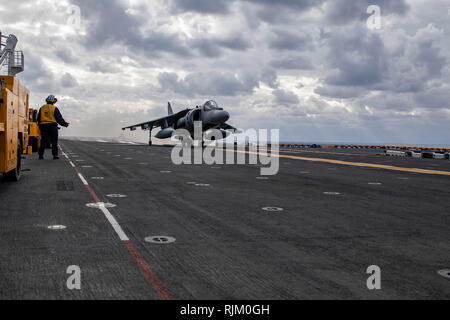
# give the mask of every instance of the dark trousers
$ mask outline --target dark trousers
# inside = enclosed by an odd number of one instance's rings
[[[46,125],[40,125],[41,139],[41,143],[39,151],[39,156],[43,156],[48,142],[51,142],[52,146],[52,153],[54,157],[58,156],[58,128],[56,124],[48,124]]]

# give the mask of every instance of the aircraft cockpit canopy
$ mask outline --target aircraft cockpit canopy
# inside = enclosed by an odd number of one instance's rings
[[[216,110],[223,110],[223,108],[220,108],[217,103],[213,100],[209,100],[211,101],[207,101],[203,106],[203,107],[205,111]]]

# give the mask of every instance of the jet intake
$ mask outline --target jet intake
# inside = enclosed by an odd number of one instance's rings
[[[165,128],[158,132],[158,133],[155,137],[159,139],[166,139],[172,137],[173,133],[174,133],[174,129],[172,128]]]
[[[177,122],[177,123],[176,127],[179,128],[184,128],[186,124],[186,118],[184,117],[180,119]]]

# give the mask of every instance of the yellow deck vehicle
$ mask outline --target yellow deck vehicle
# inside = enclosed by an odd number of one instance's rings
[[[20,180],[22,154],[27,153],[32,150],[28,146],[28,124],[29,90],[17,79],[16,74],[24,70],[23,55],[22,51],[15,51],[15,47],[17,43],[17,39],[13,34],[6,38],[0,34],[0,68],[7,66],[9,74],[4,76],[0,75],[0,90],[1,94],[0,99],[0,173],[3,173],[6,179],[16,181]]]

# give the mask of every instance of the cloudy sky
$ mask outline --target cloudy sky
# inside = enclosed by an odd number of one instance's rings
[[[64,134],[72,136],[118,137],[122,127],[165,115],[167,101],[171,101],[175,110],[200,104],[209,99],[214,99],[231,113],[230,124],[243,128],[279,128],[282,141],[450,144],[450,2],[446,0],[347,0],[169,0],[22,0],[15,3],[3,1],[0,5],[0,30],[5,34],[13,33],[19,38],[19,48],[25,52],[27,70],[19,76],[32,92],[31,103],[39,107],[49,93],[57,95],[62,113],[71,126]],[[367,10],[370,5],[379,6],[381,17],[377,20],[377,11]],[[134,132],[129,138],[143,137],[141,132]]]

